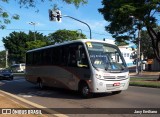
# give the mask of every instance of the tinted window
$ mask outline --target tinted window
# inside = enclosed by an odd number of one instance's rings
[[[78,61],[77,54],[78,50],[80,55],[80,57],[81,57],[79,61],[82,64],[87,64],[88,67],[88,61],[84,47],[82,44],[83,43],[73,43],[75,44],[71,44],[55,47],[49,48],[27,53],[26,56],[26,64],[28,65],[32,64],[33,65],[59,65],[63,66],[78,67],[77,64],[77,59]]]

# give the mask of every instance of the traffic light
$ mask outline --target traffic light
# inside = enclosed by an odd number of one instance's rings
[[[52,21],[56,21],[61,22],[61,17],[62,19],[61,15],[61,11],[59,10],[57,10],[53,11],[49,9],[49,20]]]
[[[53,21],[53,17],[52,10],[49,9],[48,13],[49,11],[49,20],[52,21]]]
[[[60,22],[61,22],[61,17],[62,19],[61,15],[61,11],[60,10],[56,10],[57,16],[57,21]]]

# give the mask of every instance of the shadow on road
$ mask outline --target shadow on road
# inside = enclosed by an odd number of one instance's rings
[[[81,100],[83,99],[79,93],[78,91],[74,91],[65,89],[57,88],[45,87],[45,89],[38,89],[40,88],[36,85],[30,83],[26,81],[24,80],[26,79],[15,79],[17,80],[10,81],[6,81],[4,80],[0,81],[0,90],[2,90],[19,96],[26,97],[31,97],[35,96],[46,97],[54,98],[71,99]],[[111,96],[114,94],[110,93],[99,93],[97,94],[92,94],[94,95],[90,98],[98,98],[102,97]]]

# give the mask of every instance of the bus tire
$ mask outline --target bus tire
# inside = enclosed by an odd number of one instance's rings
[[[40,89],[44,89],[44,87],[43,83],[41,79],[38,79],[38,85]]]
[[[79,92],[80,91],[82,97],[85,98],[90,98],[91,96],[91,94],[89,86],[88,87],[87,83],[82,83],[80,86]]]
[[[119,90],[121,91],[113,91],[112,94],[119,94],[123,91]]]

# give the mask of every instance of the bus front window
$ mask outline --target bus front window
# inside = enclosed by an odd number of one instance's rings
[[[117,71],[122,70],[126,68],[126,64],[119,50],[116,46],[107,44],[105,43],[88,42],[85,44],[87,45],[90,58],[92,65],[97,69],[104,69],[109,71],[110,70],[114,71],[119,70]]]

